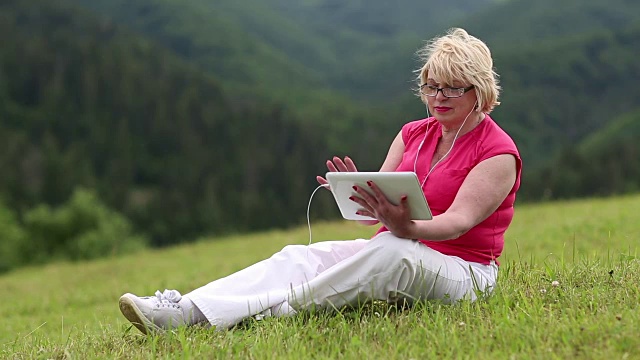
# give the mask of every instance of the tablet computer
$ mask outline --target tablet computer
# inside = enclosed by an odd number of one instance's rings
[[[429,208],[416,174],[413,172],[327,172],[326,177],[334,197],[343,217],[348,220],[370,220],[373,218],[355,214],[362,207],[348,198],[357,194],[353,189],[354,185],[367,190],[372,193],[366,181],[373,181],[381,190],[392,204],[398,205],[402,196],[407,195],[412,220],[428,220],[432,219],[432,214]]]

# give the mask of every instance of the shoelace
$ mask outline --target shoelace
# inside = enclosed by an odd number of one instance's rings
[[[158,300],[158,306],[169,306],[179,308],[178,302],[182,299],[181,293],[176,290],[169,290],[165,289],[163,293],[158,290],[155,293],[155,295]]]

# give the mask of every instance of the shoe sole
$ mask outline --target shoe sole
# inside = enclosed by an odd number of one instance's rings
[[[162,329],[147,319],[139,309],[133,300],[128,297],[129,293],[124,295],[119,298],[119,306],[120,310],[127,320],[128,320],[139,330],[146,335],[152,332],[162,332]]]

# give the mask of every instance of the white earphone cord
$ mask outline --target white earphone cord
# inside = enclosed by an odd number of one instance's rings
[[[444,156],[437,161],[430,169],[421,184],[421,188],[423,187],[427,179],[432,172],[438,164],[444,160],[449,154],[452,150],[454,146],[460,132],[466,123],[468,117],[472,114],[474,109],[472,109],[467,115],[459,129],[457,131],[451,146]],[[417,162],[420,151],[425,141],[428,134],[428,123],[425,131],[425,135],[417,150],[416,155],[414,162],[414,173],[418,174],[417,173]],[[428,106],[427,108],[427,115],[429,115]]]
[[[307,210],[307,220],[309,235],[309,244],[307,245],[311,245],[312,241],[312,233],[310,221],[310,208],[313,197],[317,191],[321,188],[325,187],[325,185],[319,185],[312,193],[309,200]]]

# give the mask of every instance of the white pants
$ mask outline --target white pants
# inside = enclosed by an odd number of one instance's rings
[[[417,241],[397,238],[389,232],[384,232],[370,240],[328,241],[306,245],[289,245],[269,258],[228,276],[212,282],[185,295],[195,304],[213,326],[219,329],[229,328],[247,317],[266,312],[275,316],[289,315],[312,306],[319,308],[339,308],[345,305],[354,305],[372,300],[382,300],[390,302],[406,301],[411,302],[424,299],[439,299],[448,303],[464,298],[476,300],[476,290],[489,293],[495,284],[498,267],[493,263],[489,265],[467,262],[457,257],[444,255]]]

